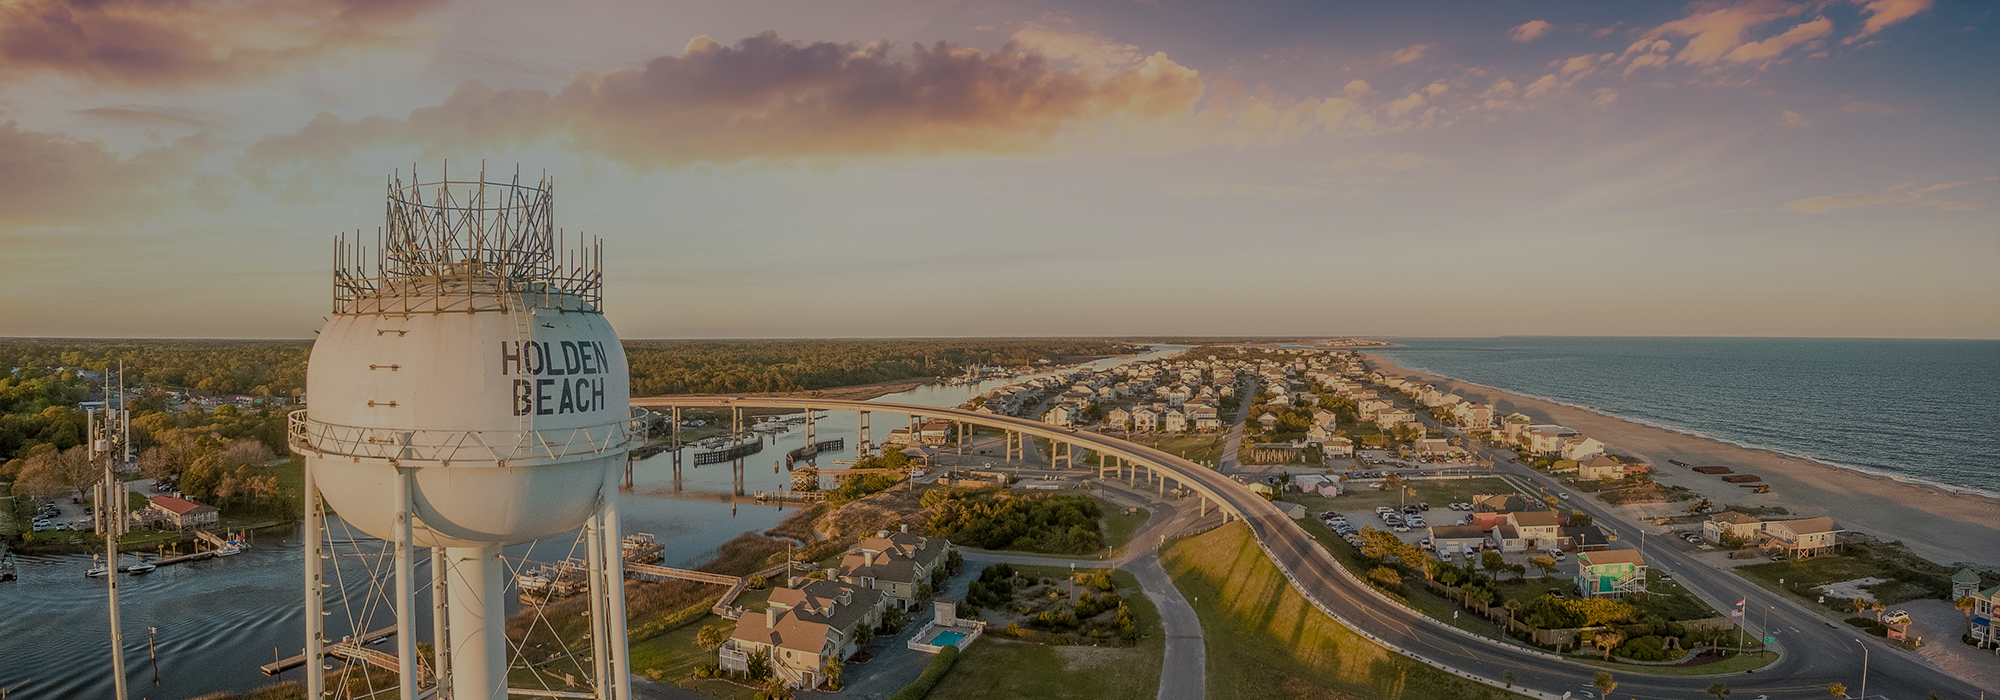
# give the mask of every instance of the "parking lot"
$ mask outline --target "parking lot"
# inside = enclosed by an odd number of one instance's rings
[[[46,499],[37,499],[34,519],[23,528],[37,532],[65,531],[74,530],[92,530],[91,508],[81,503],[82,499],[78,498]]]

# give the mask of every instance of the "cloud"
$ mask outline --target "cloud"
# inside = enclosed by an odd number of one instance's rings
[[[1748,65],[1761,68],[1786,60],[1785,55],[1796,47],[1804,46],[1806,51],[1818,50],[1835,30],[1833,20],[1823,16],[1795,24],[1776,34],[1760,39],[1754,37],[1766,32],[1764,28],[1782,19],[1795,16],[1816,5],[1791,3],[1787,0],[1705,0],[1691,4],[1688,16],[1662,24],[1643,33],[1623,54],[1626,76],[1643,67],[1662,68],[1672,63],[1714,70],[1733,65]],[[1673,52],[1673,37],[1685,37],[1679,52]]]
[[[1517,42],[1531,42],[1544,35],[1553,29],[1553,24],[1543,20],[1534,20],[1511,28],[1507,33],[1508,38]]]
[[[1390,61],[1391,65],[1401,65],[1415,61],[1424,57],[1433,46],[1430,44],[1416,44],[1390,52],[1387,56]]]
[[[1791,128],[1804,128],[1812,126],[1812,122],[1795,112],[1788,110],[1782,111],[1778,122],[1783,126]]]
[[[65,0],[11,0],[0,3],[0,82],[18,81],[39,74],[63,75],[113,87],[171,88],[197,84],[228,83],[269,74],[296,63],[344,48],[395,40],[400,29],[444,0],[98,0],[74,3]]]
[[[1426,103],[1426,98],[1422,93],[1412,92],[1406,96],[1393,101],[1389,104],[1387,112],[1391,118],[1401,118]]]
[[[993,53],[941,43],[894,52],[888,43],[793,42],[768,31],[727,46],[699,36],[678,56],[660,56],[635,69],[577,73],[558,91],[496,89],[476,79],[461,83],[439,104],[414,110],[403,118],[371,116],[350,120],[322,112],[294,132],[269,136],[248,148],[240,167],[256,181],[276,167],[339,164],[357,150],[381,146],[422,148],[427,156],[450,156],[550,142],[646,170],[702,165],[801,165],[859,157],[1034,153],[1107,135],[1151,140],[1137,146],[1173,149],[1216,143],[1281,142],[1314,132],[1374,130],[1376,122],[1357,102],[1345,99],[1292,99],[1227,84],[1208,85],[1197,72],[1159,54],[1141,55],[1130,65],[1116,68],[1124,47],[1039,33]],[[1060,45],[1070,60],[1098,67],[1066,69],[1024,46]]]
[[[1759,41],[1745,43],[1731,50],[1723,59],[1735,63],[1766,63],[1777,58],[1792,47],[1832,34],[1833,24],[1831,20],[1823,16],[1808,22],[1798,24],[1782,34]]]
[[[1350,98],[1359,98],[1373,95],[1376,91],[1364,80],[1357,79],[1351,81],[1344,86],[1343,93]]]
[[[1970,180],[1965,180],[1920,187],[1913,183],[1905,183],[1877,192],[1854,192],[1808,198],[1787,202],[1784,207],[1795,211],[1816,214],[1839,210],[1868,206],[1898,204],[1927,207],[1950,211],[1982,209],[1984,205],[1972,204],[1944,199],[1934,194],[1975,182]],[[2000,175],[1982,178],[1977,182],[1988,182],[2000,180]]]
[[[186,173],[201,157],[217,147],[205,133],[183,138],[168,146],[147,150],[128,158],[120,156],[102,141],[73,139],[58,134],[20,130],[14,122],[0,123],[0,230],[31,226],[73,225],[122,221],[156,210],[183,195],[198,194],[195,180]]]
[[[1893,25],[1929,9],[1933,5],[1932,0],[1851,0],[1856,4],[1861,6],[1863,12],[1869,15],[1859,33],[1843,39],[1842,44],[1851,44],[1873,35]]]
[[[217,126],[229,118],[225,115],[208,110],[133,104],[126,104],[74,110],[72,113],[118,124],[145,127],[174,127],[203,129]]]
[[[1053,59],[1070,61],[1088,68],[1103,70],[1128,67],[1143,61],[1147,56],[1139,47],[1121,44],[1088,34],[1064,31],[1030,22],[1010,37],[1014,47]]]

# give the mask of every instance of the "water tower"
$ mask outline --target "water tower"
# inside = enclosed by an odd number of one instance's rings
[[[308,408],[291,415],[290,447],[305,457],[307,698],[327,698],[323,672],[330,656],[350,665],[370,662],[364,640],[336,640],[327,631],[325,528],[333,521],[393,544],[393,607],[398,641],[394,660],[374,652],[373,663],[396,670],[402,698],[501,700],[508,696],[508,668],[528,663],[504,633],[508,575],[501,548],[584,528],[591,615],[591,693],[561,692],[556,697],[630,698],[616,487],[629,444],[644,437],[629,405],[628,369],[620,341],[601,312],[601,244],[564,245],[553,225],[552,183],[490,182],[483,171],[476,180],[389,181],[386,226],[371,249],[344,236],[337,243],[333,312],[312,346],[307,381]],[[417,655],[414,561],[419,547],[430,549],[434,656]]]

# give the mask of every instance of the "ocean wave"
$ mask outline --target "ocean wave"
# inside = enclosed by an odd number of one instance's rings
[[[1912,476],[1885,466],[1853,464],[1794,452],[1778,447],[1741,441],[1711,434],[1685,427],[1617,413],[1588,405],[1467,380],[1399,359],[1391,359],[1395,365],[1403,369],[1431,375],[1466,385],[1507,393],[1593,413],[1603,416],[1674,433],[1753,450],[1763,451],[1876,477],[1886,478],[1902,483],[1935,488],[1953,493],[1973,495],[2000,500],[2000,491]]]

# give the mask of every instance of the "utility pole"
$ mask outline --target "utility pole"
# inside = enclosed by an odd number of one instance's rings
[[[1866,689],[1869,653],[1865,643],[1858,639],[1854,639],[1855,643],[1861,646],[1864,653],[1864,660],[1860,690],[1862,700],[1867,698]]]

